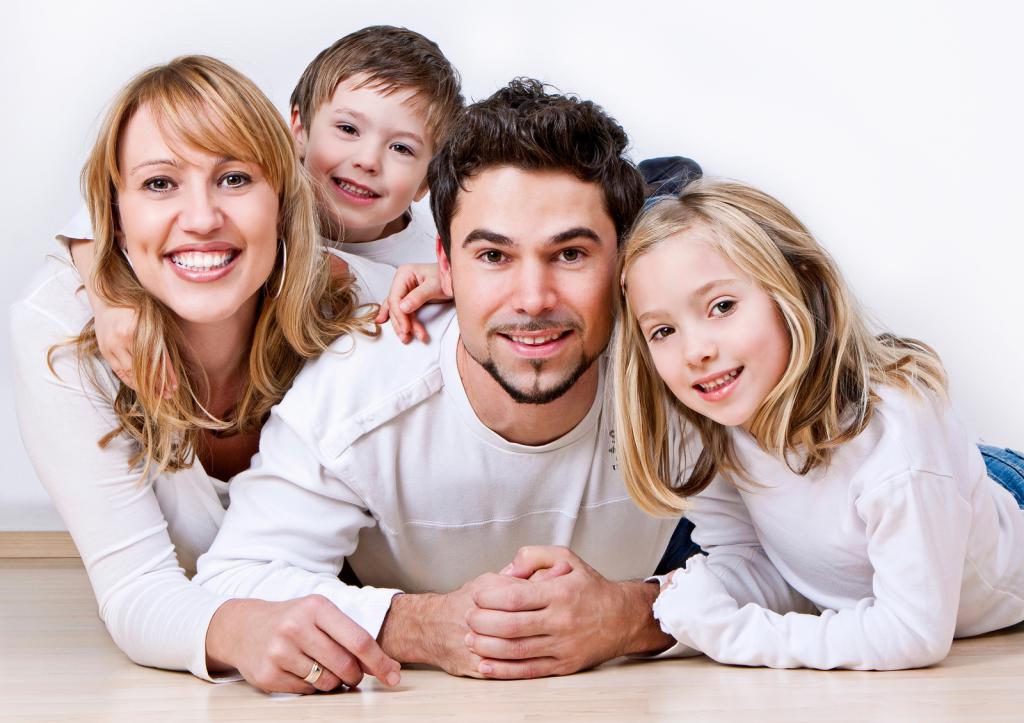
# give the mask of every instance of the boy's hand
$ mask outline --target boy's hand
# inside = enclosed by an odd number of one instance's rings
[[[406,264],[399,267],[395,274],[388,297],[382,304],[376,320],[381,325],[390,318],[394,330],[403,343],[409,343],[413,336],[425,343],[429,341],[429,337],[424,326],[415,315],[416,311],[426,303],[447,301],[451,300],[441,289],[440,278],[437,264]]]
[[[115,307],[107,305],[97,298],[93,298],[94,314],[94,328],[100,353],[120,380],[128,387],[137,391],[136,379],[134,375],[132,352],[138,321],[137,310],[125,307]],[[177,380],[169,360],[165,357],[163,361],[163,372],[167,385],[163,396],[168,399],[177,386]]]

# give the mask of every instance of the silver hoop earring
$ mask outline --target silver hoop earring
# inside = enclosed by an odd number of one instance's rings
[[[137,274],[135,271],[134,267],[130,258],[126,250],[123,246],[119,246],[122,256],[124,257],[133,273],[137,278]]]
[[[279,284],[275,294],[273,294],[270,298],[275,299],[279,297],[283,289],[287,267],[287,245],[282,238],[279,241],[281,246],[283,259],[282,262],[282,267]]]

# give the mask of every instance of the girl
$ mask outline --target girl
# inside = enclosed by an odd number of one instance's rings
[[[1013,625],[1024,617],[1024,460],[1015,452],[974,446],[948,406],[945,374],[936,353],[920,342],[887,334],[873,337],[828,254],[786,208],[768,195],[732,181],[699,181],[674,198],[658,201],[639,218],[620,256],[621,326],[615,345],[617,428],[620,460],[629,489],[640,505],[653,514],[685,513],[695,525],[694,539],[704,550],[666,580],[653,610],[663,629],[682,643],[724,663],[778,667],[897,669],[930,665],[945,658],[954,637],[970,636]],[[698,430],[703,447],[683,478],[671,479],[677,420]],[[787,599],[791,587],[814,607],[792,604],[776,611],[771,601]],[[737,599],[763,601],[742,606]]]
[[[94,290],[106,302],[133,309],[137,315],[135,390],[118,381],[98,353],[94,326],[80,277],[72,265],[53,258],[12,311],[19,416],[23,438],[39,477],[54,500],[80,552],[98,600],[100,614],[115,641],[136,663],[190,671],[203,678],[235,669],[264,690],[311,692],[359,682],[364,669],[394,685],[399,669],[356,624],[318,598],[279,603],[219,598],[189,582],[198,556],[208,548],[225,512],[228,478],[248,467],[264,420],[303,365],[343,335],[376,334],[371,312],[363,310],[351,274],[332,275],[318,243],[313,195],[296,158],[288,129],[270,101],[243,75],[213,58],[192,55],[146,71],[129,82],[112,104],[81,176],[95,235]],[[384,284],[369,264],[348,257],[363,289]],[[367,650],[355,659],[350,650]]]

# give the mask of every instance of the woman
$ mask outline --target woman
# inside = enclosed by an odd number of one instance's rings
[[[33,464],[75,539],[98,599],[100,614],[116,643],[139,664],[190,671],[203,679],[234,669],[263,690],[310,692],[359,683],[364,669],[395,685],[399,670],[368,635],[326,601],[316,598],[280,603],[219,599],[189,582],[197,558],[212,542],[227,504],[227,479],[246,468],[257,447],[260,426],[305,362],[342,335],[376,334],[371,313],[361,313],[357,287],[348,272],[334,277],[317,241],[313,196],[294,154],[288,129],[270,101],[244,75],[211,58],[190,55],[144,72],[129,82],[112,104],[82,175],[95,238],[92,287],[103,302],[136,309],[139,327],[133,352],[135,390],[122,384],[100,358],[82,281],[72,265],[52,258],[12,313],[21,432]],[[363,288],[383,283],[371,265],[349,258]]]

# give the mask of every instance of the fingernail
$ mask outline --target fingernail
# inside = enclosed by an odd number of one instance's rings
[[[478,668],[479,672],[485,675],[490,675],[493,671],[493,667],[488,663],[481,663]]]
[[[511,563],[508,565],[500,571],[500,574],[505,575],[507,575],[511,573],[515,564]]]
[[[393,671],[386,676],[386,681],[388,685],[393,687],[398,685],[400,682],[400,676],[399,672]]]
[[[403,302],[399,304],[399,307],[403,312],[408,313],[410,312],[410,304],[407,302]]]

